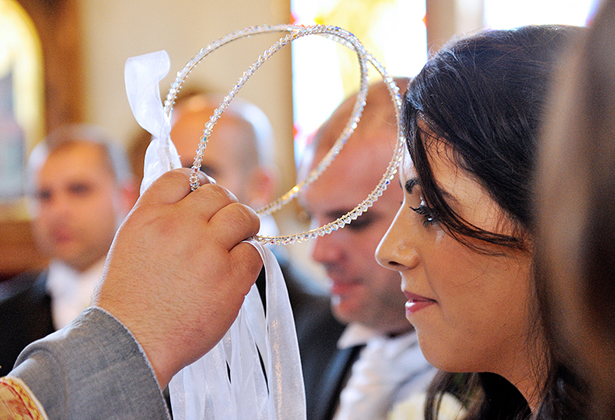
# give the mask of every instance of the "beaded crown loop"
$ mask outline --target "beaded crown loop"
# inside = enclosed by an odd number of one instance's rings
[[[368,87],[367,64],[372,65],[381,75],[388,89],[395,108],[398,131],[396,144],[392,158],[383,176],[373,191],[351,211],[334,221],[320,227],[296,234],[276,236],[255,236],[256,241],[269,245],[287,245],[323,236],[345,226],[367,211],[382,194],[396,174],[402,156],[404,140],[400,127],[401,99],[397,85],[381,63],[365,50],[362,44],[353,34],[339,27],[323,25],[305,26],[287,25],[249,27],[220,38],[199,52],[179,72],[168,93],[164,105],[164,111],[167,116],[171,114],[174,102],[186,79],[195,66],[213,51],[230,42],[256,34],[283,32],[287,33],[262,54],[244,73],[205,125],[191,170],[190,185],[192,190],[199,188],[198,174],[207,143],[215,124],[242,87],[260,66],[276,52],[296,39],[309,35],[319,35],[337,42],[355,51],[358,57],[361,76],[360,86],[351,115],[344,129],[330,150],[306,178],[277,199],[257,211],[260,216],[276,212],[297,196],[299,192],[319,177],[336,157],[357,126],[366,102]]]

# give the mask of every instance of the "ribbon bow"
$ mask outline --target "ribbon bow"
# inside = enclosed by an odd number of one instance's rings
[[[168,73],[170,69],[170,60],[166,51],[163,50],[129,58],[125,65],[125,85],[128,99],[132,112],[140,126],[153,135],[152,139],[146,151],[144,163],[144,174],[140,190],[141,194],[161,175],[169,170],[181,167],[179,155],[170,137],[171,126],[169,115],[165,115],[159,89],[159,83]]]

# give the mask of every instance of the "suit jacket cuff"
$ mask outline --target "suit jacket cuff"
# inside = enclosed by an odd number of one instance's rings
[[[114,418],[119,419],[170,419],[168,411],[152,368],[140,346],[128,329],[109,313],[99,308],[92,307],[87,309],[70,325],[26,347],[17,360],[15,369],[8,375],[22,379],[41,403],[50,419]]]

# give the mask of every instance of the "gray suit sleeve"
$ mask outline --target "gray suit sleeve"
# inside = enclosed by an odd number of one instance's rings
[[[9,375],[23,380],[41,403],[50,419],[170,419],[169,414],[153,370],[141,348],[128,329],[110,314],[98,308],[88,308],[70,325],[28,346],[20,355],[13,370]]]

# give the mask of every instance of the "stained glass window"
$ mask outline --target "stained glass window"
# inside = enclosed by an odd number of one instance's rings
[[[43,100],[43,76],[41,48],[37,33],[32,22],[21,6],[15,0],[0,0],[0,203],[4,205],[18,199],[24,195],[25,175],[25,159],[35,142],[41,139],[44,133]]]
[[[322,24],[339,26],[355,34],[373,56],[385,66],[392,76],[411,76],[417,73],[426,61],[425,0],[291,0],[291,9],[294,22],[298,24]],[[358,90],[360,73],[356,56],[348,49],[332,41],[312,36],[293,42],[293,98],[295,133],[295,154],[299,157],[307,140],[344,98]],[[370,70],[370,81],[380,80],[378,73]]]
[[[25,167],[26,157],[36,142],[44,136],[43,69],[41,47],[37,32],[30,18],[19,4],[13,0],[0,0],[0,217],[24,217]]]

